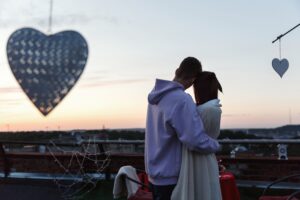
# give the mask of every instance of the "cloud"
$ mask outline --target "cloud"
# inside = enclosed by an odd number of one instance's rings
[[[0,99],[0,106],[13,106],[21,104],[22,100],[18,99]]]
[[[20,0],[16,0],[12,1],[6,0],[0,0],[0,24],[1,28],[17,27],[24,26],[39,26],[48,27],[49,20],[49,16],[50,0],[45,4],[41,5],[41,1],[35,0],[26,0],[28,1]],[[84,25],[92,21],[100,21],[116,25],[120,24],[120,19],[114,16],[104,15],[98,12],[88,12],[76,11],[76,9],[68,9],[70,5],[66,2],[61,2],[57,4],[55,2],[52,13],[52,27],[63,26],[73,24],[82,24]],[[65,9],[58,9],[57,6],[61,6],[65,7]],[[78,8],[80,5],[77,5]],[[124,19],[121,20],[124,21]]]
[[[89,87],[87,88],[95,87],[99,87],[115,85],[128,84],[140,83],[150,81],[146,79],[128,79],[126,80],[105,80],[94,82],[83,84],[82,87]]]
[[[116,17],[104,16],[95,16],[80,14],[71,14],[67,15],[57,15],[53,16],[53,20],[52,25],[55,26],[63,26],[67,24],[84,24],[89,23],[89,22],[98,20],[113,24],[117,25],[119,22],[119,21]],[[42,26],[48,26],[48,19],[34,18],[32,19],[38,24]]]
[[[87,81],[91,81],[91,82],[93,81],[102,80],[106,78],[106,77],[110,75],[110,72],[107,70],[97,70],[92,72],[88,72],[87,71],[86,76],[84,71],[85,78],[83,78]]]
[[[222,114],[222,117],[247,117],[251,115],[246,113],[241,113],[239,114]]]
[[[88,23],[92,21],[98,21],[98,20],[117,25],[119,24],[119,20],[115,17],[107,16],[90,16],[82,14],[70,14],[66,15],[57,15],[53,16],[52,21],[52,27],[63,26],[71,24],[81,24],[83,25]],[[24,24],[35,25],[44,27],[48,27],[48,17],[35,17],[33,16],[25,18],[21,17],[1,17],[0,15],[0,26],[3,28],[8,28],[18,26],[24,26]]]
[[[3,87],[5,88],[0,88],[0,93],[4,93],[2,94],[9,93],[14,93],[23,91],[19,88],[15,87]]]

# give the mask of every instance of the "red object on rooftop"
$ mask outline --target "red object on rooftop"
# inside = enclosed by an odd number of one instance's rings
[[[140,179],[141,183],[145,185],[147,187],[141,186],[135,194],[135,195],[130,197],[128,200],[153,200],[152,195],[152,194],[149,190],[149,184],[148,175],[144,172],[140,173],[138,173],[138,178]]]
[[[147,192],[151,191],[149,189],[149,188],[150,183],[149,185],[148,175],[145,173],[139,173],[138,176],[141,182],[142,183],[147,186],[149,186],[147,187],[145,187],[141,186],[141,189]]]
[[[225,200],[240,200],[240,196],[235,180],[234,176],[231,172],[223,171],[224,172],[220,172],[220,182],[222,195],[222,199]]]
[[[134,196],[132,196],[127,200],[153,200],[152,195],[152,193],[148,191],[146,191],[141,188],[139,188],[137,192],[136,192]]]
[[[224,171],[220,172],[220,182],[222,194],[222,200],[240,200],[240,196],[235,180],[234,175],[230,172],[229,172]],[[135,195],[129,198],[128,200],[152,200],[152,194],[149,190],[148,187],[145,187],[141,186]],[[140,180],[144,185],[149,186],[149,181],[146,173],[139,173],[138,176]],[[276,200],[274,199],[259,199],[262,200]],[[279,199],[277,200],[281,200],[283,199]]]

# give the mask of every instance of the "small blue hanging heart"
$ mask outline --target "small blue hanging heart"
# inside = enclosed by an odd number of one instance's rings
[[[281,78],[283,77],[284,73],[288,70],[289,64],[288,60],[286,59],[279,60],[278,58],[274,58],[272,61],[272,66],[274,70],[278,73]]]
[[[9,37],[7,45],[7,56],[10,67],[17,81],[25,93],[31,101],[44,116],[48,114],[58,105],[76,83],[83,71],[87,61],[88,55],[88,46],[86,41],[78,32],[72,31],[65,31],[50,35],[46,35],[37,30],[30,28],[22,28],[17,30]]]

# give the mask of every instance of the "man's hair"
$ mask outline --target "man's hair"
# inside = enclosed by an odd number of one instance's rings
[[[197,78],[196,77],[201,71],[202,73],[202,66],[199,60],[193,57],[186,57],[181,63],[179,67],[176,71],[176,77],[177,77],[181,78],[185,80],[193,78]]]
[[[194,92],[196,104],[199,105],[204,103],[210,100],[218,98],[218,90],[222,92],[222,87],[217,78],[215,74],[216,73],[205,71],[199,74],[194,82]]]

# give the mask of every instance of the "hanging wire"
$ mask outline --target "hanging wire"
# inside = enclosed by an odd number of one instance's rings
[[[272,43],[276,42],[276,41],[281,39],[281,38],[295,29],[300,26],[300,22],[299,24],[295,26],[289,30],[285,33],[280,35],[274,40],[273,39]]]
[[[281,39],[279,39],[279,59],[281,59]]]
[[[49,14],[48,29],[48,33],[51,34],[52,30],[52,18],[53,4],[53,0],[50,0],[50,9]]]

